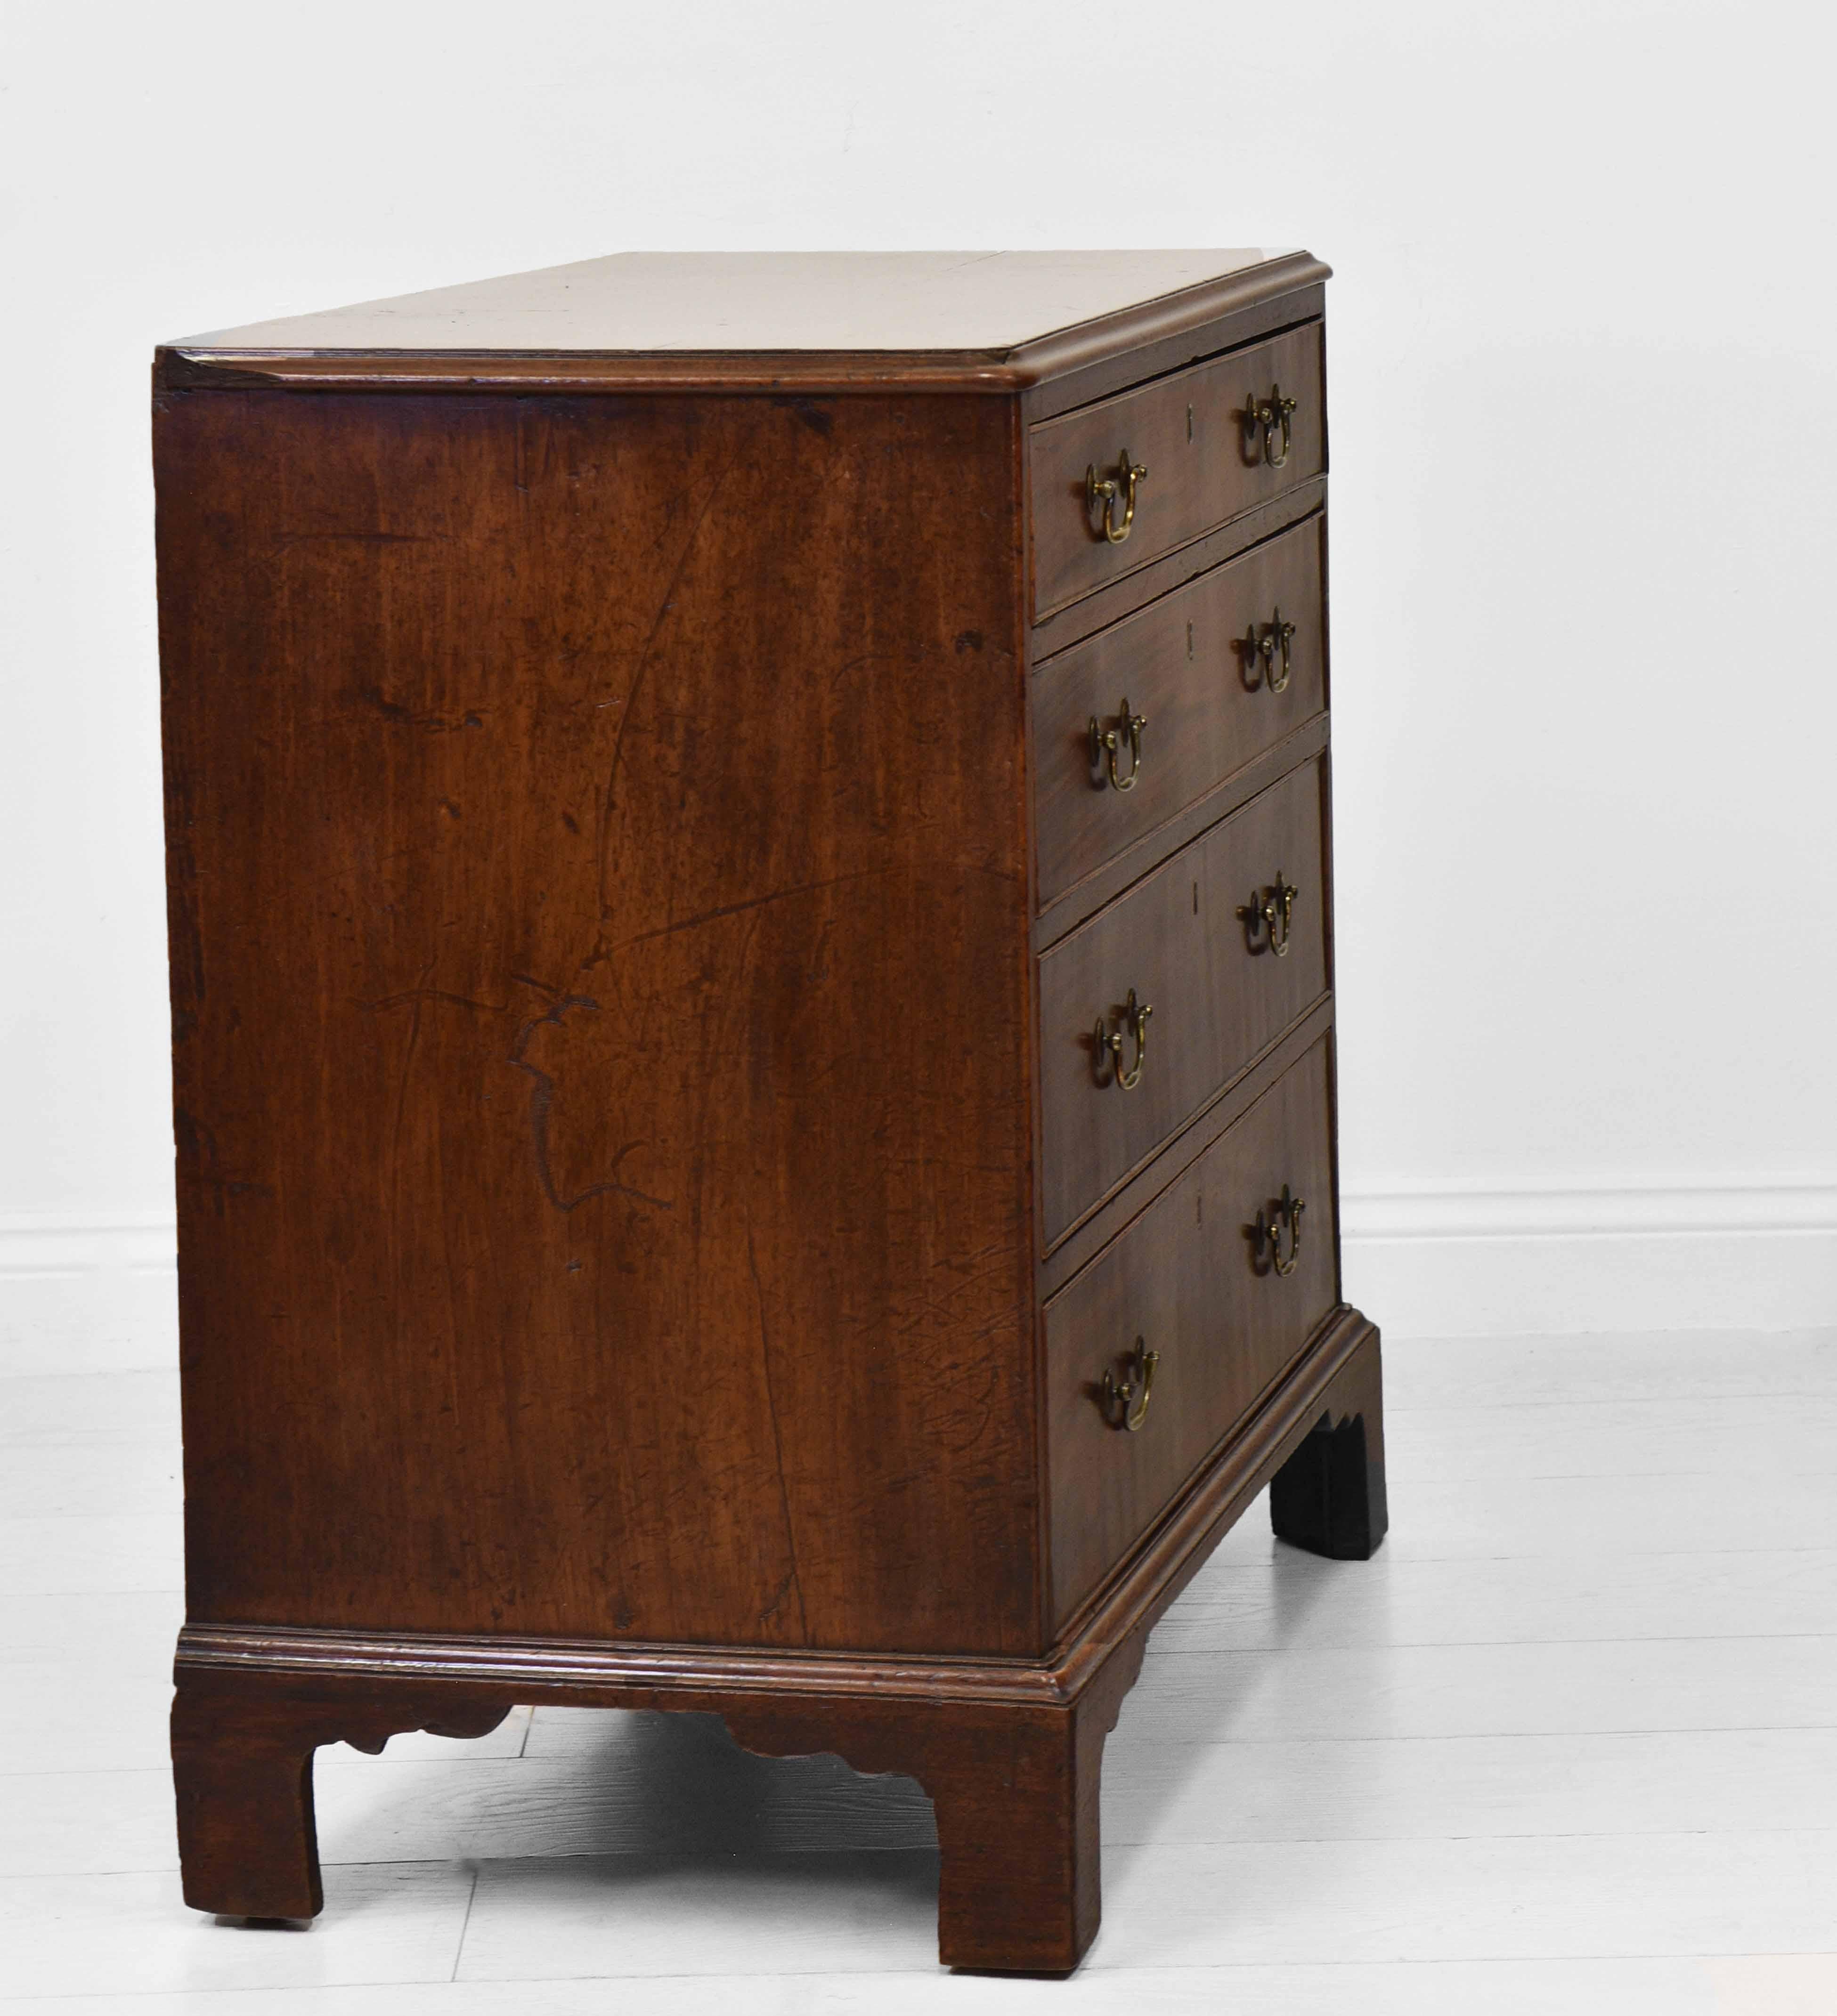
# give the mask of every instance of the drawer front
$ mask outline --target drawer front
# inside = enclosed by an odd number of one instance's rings
[[[1041,957],[1039,989],[1043,1215],[1050,1247],[1324,992],[1327,982],[1322,765],[1303,765],[1194,841]],[[1284,941],[1279,885],[1293,890]],[[1275,933],[1259,913],[1266,902],[1278,913]],[[1147,1018],[1129,1024],[1130,994]]]
[[[1038,673],[1032,693],[1039,901],[1041,908],[1320,711],[1326,704],[1326,614],[1323,589],[1325,518],[1321,513],[1205,575],[1049,661]]]
[[[1031,430],[1029,445],[1036,619],[1324,470],[1325,463],[1324,350],[1320,325],[1316,322],[1039,424]],[[1112,532],[1122,533],[1131,467],[1147,472],[1134,479],[1135,511],[1119,541],[1105,535],[1106,508]],[[1281,423],[1260,418],[1278,393],[1295,405],[1286,415],[1286,448]],[[1116,481],[1115,497],[1091,499],[1086,470],[1099,481]]]
[[[1331,1161],[1328,1047],[1326,1039],[1303,1057],[1158,1199],[1045,1308],[1049,1404],[1048,1461],[1054,1626],[1061,1625],[1155,1521],[1219,1442],[1284,1369],[1338,1300]],[[1158,1356],[1142,1409],[1136,1339]],[[1280,1273],[1256,1228],[1260,1213],[1266,1230],[1274,1219]],[[1285,1190],[1302,1204],[1298,1224],[1277,1210]],[[1141,1409],[1136,1431],[1118,1426]]]

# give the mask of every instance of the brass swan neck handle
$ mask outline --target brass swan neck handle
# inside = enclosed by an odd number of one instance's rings
[[[1100,477],[1094,465],[1087,466],[1086,481],[1086,513],[1103,504],[1100,536],[1109,543],[1119,545],[1129,538],[1136,506],[1137,485],[1146,480],[1148,473],[1145,466],[1133,463],[1126,448],[1121,452],[1115,473]],[[1120,496],[1124,508],[1120,518],[1117,517],[1115,506]]]
[[[1113,1369],[1106,1369],[1100,1390],[1100,1401],[1106,1420],[1111,1427],[1129,1433],[1139,1432],[1145,1422],[1149,1409],[1154,1375],[1159,1360],[1158,1352],[1147,1349],[1139,1335],[1124,1362],[1126,1377],[1119,1379]]]
[[[1118,1028],[1111,1031],[1101,1015],[1096,1022],[1093,1038],[1097,1060],[1100,1068],[1104,1058],[1109,1058],[1111,1082],[1126,1091],[1134,1089],[1140,1080],[1145,1064],[1147,1024],[1153,1010],[1150,1003],[1139,1003],[1133,988],[1129,992]],[[1134,1045],[1134,1062],[1126,1071],[1122,1061],[1126,1032]]]
[[[1260,1263],[1259,1270],[1283,1278],[1292,1274],[1299,1262],[1302,1237],[1302,1218],[1306,1208],[1305,1199],[1293,1195],[1286,1183],[1280,1197],[1259,1208],[1252,1230],[1255,1258]],[[1285,1226],[1288,1233],[1288,1253],[1285,1262],[1282,1251],[1282,1233]]]
[[[1094,715],[1089,718],[1088,735],[1090,765],[1094,771],[1107,760],[1108,785],[1120,793],[1133,789],[1140,773],[1142,734],[1147,724],[1146,716],[1132,713],[1126,695],[1121,702],[1117,725],[1105,730]],[[1130,751],[1130,769],[1126,776],[1119,775],[1118,757],[1126,740]],[[1099,788],[1102,788],[1103,779],[1098,779]]]

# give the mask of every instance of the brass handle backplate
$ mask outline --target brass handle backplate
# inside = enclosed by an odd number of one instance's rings
[[[1285,1277],[1294,1272],[1299,1261],[1305,1200],[1292,1195],[1286,1183],[1280,1197],[1260,1208],[1251,1231],[1253,1240],[1253,1259],[1259,1273]],[[1282,1256],[1282,1231],[1287,1226],[1289,1243],[1287,1261]]]
[[[1242,661],[1243,683],[1248,690],[1255,691],[1260,687],[1278,694],[1288,688],[1291,675],[1291,647],[1298,626],[1281,618],[1279,606],[1273,610],[1270,621],[1259,625],[1253,622],[1237,646]],[[1275,664],[1279,653],[1280,675]]]
[[[1109,1030],[1103,1017],[1097,1018],[1093,1037],[1100,1070],[1105,1059],[1109,1060],[1111,1082],[1126,1090],[1133,1090],[1140,1082],[1145,1062],[1147,1024],[1152,1010],[1151,1004],[1138,1003],[1134,989],[1130,989],[1118,1029]],[[1122,1061],[1126,1030],[1133,1042],[1135,1055],[1133,1067],[1126,1071]]]
[[[1107,758],[1108,785],[1121,793],[1133,788],[1138,779],[1141,764],[1141,737],[1147,722],[1145,716],[1132,714],[1126,695],[1121,702],[1117,726],[1104,730],[1096,716],[1090,718],[1088,730],[1090,765],[1094,771]],[[1118,755],[1125,740],[1131,750],[1130,769],[1126,777],[1118,775]],[[1104,779],[1097,779],[1098,788],[1103,788]]]
[[[1254,954],[1268,949],[1279,958],[1286,956],[1290,946],[1292,913],[1299,893],[1296,886],[1287,884],[1280,869],[1274,884],[1252,892],[1250,902],[1237,913],[1244,921],[1248,949]]]
[[[1137,485],[1148,477],[1146,466],[1133,463],[1126,448],[1122,451],[1115,473],[1099,477],[1094,465],[1086,466],[1086,491],[1087,513],[1102,502],[1101,536],[1111,544],[1122,544],[1129,537],[1136,509]],[[1115,515],[1119,495],[1124,506],[1120,520]]]
[[[1292,446],[1291,421],[1299,402],[1280,394],[1279,385],[1274,385],[1266,400],[1253,393],[1247,399],[1241,415],[1245,436],[1244,455],[1247,463],[1262,463],[1277,469],[1285,464]],[[1280,451],[1276,444],[1280,435]]]
[[[1105,1419],[1111,1427],[1131,1433],[1139,1431],[1146,1420],[1159,1354],[1146,1348],[1143,1337],[1137,1337],[1132,1351],[1124,1360],[1126,1376],[1119,1380],[1113,1369],[1105,1370],[1100,1391],[1100,1401]]]

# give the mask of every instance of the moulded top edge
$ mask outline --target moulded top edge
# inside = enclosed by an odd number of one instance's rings
[[[161,348],[168,377],[354,384],[363,381],[485,385],[494,382],[600,385],[951,383],[1010,390],[1264,298],[1323,280],[1329,270],[1308,254],[1255,252],[953,254],[633,254],[186,339]]]

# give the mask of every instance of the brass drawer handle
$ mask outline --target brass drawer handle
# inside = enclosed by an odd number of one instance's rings
[[[1280,869],[1274,884],[1253,892],[1250,902],[1237,913],[1244,921],[1248,949],[1254,954],[1268,949],[1278,958],[1285,956],[1289,949],[1293,909],[1300,891],[1295,885],[1287,884]]]
[[[1297,400],[1281,395],[1279,385],[1274,385],[1266,401],[1253,394],[1247,399],[1242,417],[1246,437],[1245,459],[1252,463],[1260,461],[1277,469],[1287,463],[1291,445],[1291,420],[1297,407]],[[1280,452],[1275,446],[1278,430],[1280,440]]]
[[[1254,1240],[1253,1257],[1259,1273],[1285,1277],[1295,1272],[1301,1249],[1302,1216],[1306,1207],[1303,1198],[1292,1196],[1286,1183],[1279,1199],[1273,1199],[1259,1210],[1252,1231]],[[1284,1223],[1289,1232],[1289,1251],[1286,1263],[1282,1258],[1281,1233]]]
[[[1140,1082],[1145,1062],[1147,1024],[1152,1010],[1151,1004],[1138,1003],[1134,989],[1129,990],[1119,1028],[1113,1031],[1107,1028],[1104,1017],[1098,1017],[1093,1035],[1100,1067],[1106,1056],[1111,1061],[1111,1081],[1125,1090],[1133,1090]],[[1122,1063],[1126,1029],[1133,1039],[1136,1052],[1133,1067],[1126,1071]]]
[[[1291,675],[1291,647],[1298,626],[1281,618],[1279,606],[1273,610],[1271,621],[1260,625],[1252,623],[1237,646],[1243,658],[1243,682],[1247,690],[1255,691],[1262,687],[1275,694],[1286,690]],[[1276,675],[1275,661],[1279,652],[1280,664],[1280,677]]]
[[[1129,538],[1136,509],[1137,484],[1147,478],[1146,466],[1133,463],[1127,450],[1122,450],[1115,476],[1098,477],[1094,465],[1087,466],[1086,487],[1087,512],[1100,501],[1104,504],[1101,535],[1109,543],[1119,545]],[[1123,513],[1119,524],[1114,515],[1119,491],[1123,499]]]
[[[1100,1389],[1100,1402],[1106,1420],[1111,1427],[1131,1433],[1139,1431],[1145,1421],[1150,1404],[1152,1385],[1160,1355],[1146,1348],[1143,1337],[1138,1337],[1124,1363],[1127,1377],[1119,1380],[1112,1369],[1105,1371]]]
[[[1122,793],[1133,789],[1137,781],[1141,765],[1141,735],[1147,725],[1146,717],[1132,714],[1126,695],[1121,702],[1118,726],[1102,730],[1097,716],[1089,718],[1090,761],[1093,770],[1107,758],[1108,786]],[[1122,743],[1126,738],[1131,750],[1131,767],[1127,777],[1119,776],[1117,760]]]

